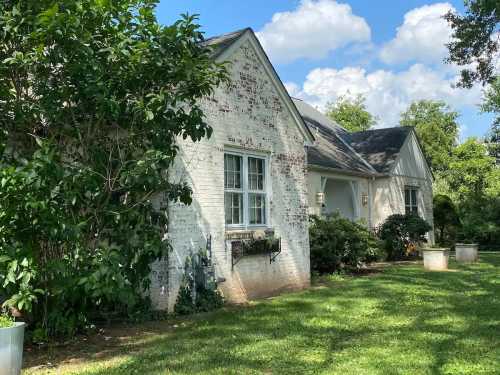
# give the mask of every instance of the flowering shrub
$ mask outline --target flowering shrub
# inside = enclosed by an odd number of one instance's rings
[[[407,258],[416,255],[416,251],[419,244],[425,240],[425,234],[433,228],[423,219],[416,215],[407,215],[395,214],[388,217],[378,230],[378,236],[383,242],[384,249],[387,253],[388,260],[398,260]]]

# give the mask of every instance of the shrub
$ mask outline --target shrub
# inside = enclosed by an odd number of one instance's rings
[[[387,253],[388,260],[398,260],[405,259],[416,254],[416,250],[418,245],[425,240],[425,234],[433,228],[423,219],[416,215],[409,215],[395,214],[388,217],[378,230],[378,236],[383,241],[384,247]]]
[[[341,217],[338,213],[323,219],[313,215],[310,219],[310,238],[311,270],[321,274],[346,271],[355,271],[359,269],[363,262],[372,261],[379,258],[378,241],[364,226]]]
[[[11,317],[5,314],[0,314],[0,328],[8,328],[12,326],[14,321]]]

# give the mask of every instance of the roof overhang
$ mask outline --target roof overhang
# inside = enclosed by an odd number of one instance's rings
[[[342,174],[342,175],[359,177],[370,178],[378,178],[389,177],[389,175],[376,172],[372,173],[367,173],[348,170],[338,169],[339,168],[326,167],[312,164],[308,164],[308,169],[311,170],[328,172],[338,174]]]

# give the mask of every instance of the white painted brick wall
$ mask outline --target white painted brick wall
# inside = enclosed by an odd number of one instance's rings
[[[228,302],[244,302],[249,299],[276,294],[283,290],[301,289],[308,286],[310,281],[308,223],[307,211],[306,156],[303,137],[260,62],[250,43],[242,45],[232,56],[230,69],[232,81],[229,87],[220,87],[213,96],[202,103],[207,122],[214,128],[212,139],[194,143],[187,141],[180,141],[180,152],[170,176],[173,181],[187,181],[193,188],[193,205],[169,204],[169,237],[174,250],[167,261],[155,263],[152,277],[151,296],[154,306],[160,309],[173,309],[182,278],[185,259],[188,254],[206,246],[207,236],[211,235],[217,276],[227,280],[219,285]],[[267,153],[269,157],[272,192],[270,204],[270,219],[276,235],[282,238],[282,252],[271,265],[267,256],[254,256],[243,258],[232,270],[230,245],[225,241],[224,197],[224,147],[235,147]]]

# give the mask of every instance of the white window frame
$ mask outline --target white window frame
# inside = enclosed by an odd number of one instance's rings
[[[243,193],[243,223],[239,224],[225,224],[227,229],[235,229],[244,230],[248,229],[271,228],[270,208],[271,188],[271,184],[269,166],[269,154],[261,153],[251,151],[230,149],[224,149],[224,155],[234,155],[242,158],[242,189],[226,189],[224,184],[224,215],[225,215],[225,193],[230,192]],[[260,159],[264,161],[264,190],[249,190],[248,165],[248,157]],[[264,194],[265,210],[264,209],[265,222],[261,224],[250,224],[249,194],[253,194]],[[224,217],[224,223],[226,223],[226,218]]]
[[[404,193],[403,191],[404,197],[404,202],[405,214],[412,213],[413,213],[413,207],[416,207],[416,214],[419,215],[419,207],[418,203],[419,199],[419,187],[406,185],[404,188]],[[408,205],[406,202],[406,193],[407,189],[409,192],[409,199],[410,201]],[[415,191],[415,202],[412,201],[412,191]],[[407,208],[408,206],[410,210],[408,213]]]

